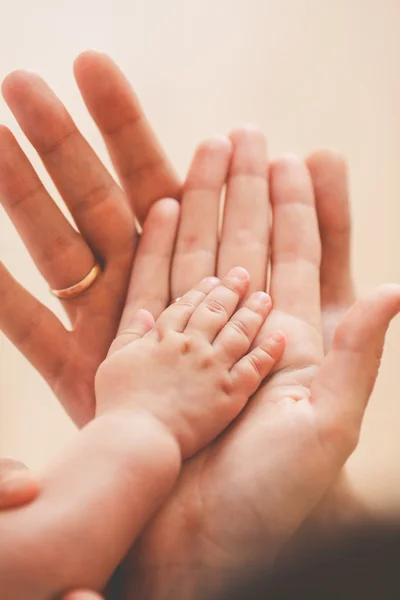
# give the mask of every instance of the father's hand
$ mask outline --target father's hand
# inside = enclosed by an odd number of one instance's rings
[[[0,328],[41,373],[77,424],[82,425],[93,417],[94,411],[94,375],[116,332],[125,298],[136,241],[134,214],[142,221],[156,199],[179,195],[179,182],[154,136],[134,94],[120,71],[106,56],[87,52],[76,61],[75,72],[83,97],[107,144],[124,188],[120,188],[87,143],[60,101],[41,78],[31,73],[17,72],[7,77],[3,85],[3,94],[23,131],[38,153],[59,191],[79,229],[79,234],[65,218],[46,190],[11,132],[3,126],[0,130],[0,199],[41,273],[53,290],[68,288],[86,277],[97,262],[102,268],[101,274],[88,290],[75,298],[62,301],[73,327],[69,332],[50,311],[13,279],[0,262]],[[173,236],[177,217],[177,207],[170,204],[155,209],[149,221],[153,239],[149,249],[150,256],[143,259],[142,281],[156,276],[157,247],[165,254],[165,246]],[[148,293],[157,302],[157,288]]]

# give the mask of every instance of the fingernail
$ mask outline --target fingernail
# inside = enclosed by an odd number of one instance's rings
[[[282,331],[275,331],[270,335],[269,339],[276,344],[281,344],[285,342],[285,337]]]
[[[247,271],[243,268],[241,267],[235,267],[228,272],[228,277],[232,277],[244,282],[249,280],[249,275]]]
[[[266,306],[270,305],[271,301],[270,297],[267,293],[263,292],[255,292],[252,297],[256,303],[257,303],[262,306]]]
[[[212,276],[213,277],[208,277],[204,279],[204,283],[206,283],[213,287],[215,287],[219,282],[220,284],[220,279],[216,277]]]

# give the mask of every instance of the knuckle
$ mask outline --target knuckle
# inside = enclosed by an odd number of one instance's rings
[[[234,391],[234,383],[232,379],[228,373],[224,373],[221,377],[219,381],[219,386],[221,390],[225,395],[230,396]]]
[[[202,370],[206,370],[212,368],[215,364],[215,357],[209,355],[207,356],[203,356],[200,360],[199,365]]]
[[[81,249],[80,243],[82,243],[82,240],[79,234],[74,232],[75,233],[61,234],[55,237],[48,246],[44,247],[42,252],[44,261],[48,263],[59,262],[60,258],[69,260],[70,259],[76,259],[78,253]]]
[[[180,354],[185,355],[191,353],[194,349],[194,347],[193,340],[186,336],[182,335],[179,337],[178,344],[178,349],[180,353]]]
[[[337,414],[324,421],[322,429],[322,433],[325,444],[334,449],[336,454],[343,455],[343,459],[346,459],[354,451],[358,444],[360,435],[360,428],[354,416],[348,415],[341,415]]]
[[[13,213],[20,212],[24,212],[29,215],[31,206],[35,205],[37,201],[43,193],[44,191],[42,184],[40,184],[32,189],[21,194],[15,196],[7,200],[6,202]]]
[[[206,299],[204,302],[204,306],[209,312],[223,316],[227,316],[227,311],[224,305],[220,302],[216,300],[212,299]]]
[[[79,133],[75,126],[69,128],[67,122],[66,125],[67,129],[62,133],[60,133],[51,139],[48,139],[43,142],[38,149],[39,153],[44,157],[49,157],[57,153],[61,152],[64,147],[79,136]]]
[[[165,325],[158,323],[159,324],[156,323],[154,328],[156,333],[157,340],[158,342],[169,341],[169,338],[168,333],[169,333],[168,329]]]
[[[23,347],[29,345],[31,341],[35,336],[43,323],[45,318],[45,314],[46,310],[44,306],[38,304],[32,312],[26,322],[24,328],[20,331],[19,335],[15,341],[15,345]]]
[[[197,305],[194,299],[190,296],[183,296],[175,303],[178,307],[192,311],[196,309]]]
[[[248,325],[241,320],[239,319],[232,319],[229,323],[229,325],[233,331],[237,334],[247,342],[249,342],[250,338],[250,334],[249,330]]]
[[[270,362],[275,362],[275,358],[271,352],[271,348],[269,345],[265,344],[260,346],[260,352],[262,357],[263,363]]]
[[[257,376],[258,377],[262,377],[263,371],[263,362],[258,354],[253,353],[248,355],[248,361],[250,368],[254,371]]]
[[[74,209],[76,213],[83,214],[90,210],[96,209],[109,200],[111,196],[116,190],[116,185],[114,181],[110,180],[111,181],[104,182],[90,189],[85,193],[82,196],[76,203]]]

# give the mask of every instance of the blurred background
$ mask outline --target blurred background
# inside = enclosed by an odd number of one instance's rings
[[[172,160],[183,176],[196,143],[209,134],[224,133],[246,121],[258,124],[268,136],[271,157],[286,151],[303,155],[319,147],[331,147],[345,153],[351,169],[352,210],[354,224],[353,261],[358,289],[361,293],[384,281],[400,282],[400,181],[399,174],[400,152],[400,4],[397,0],[144,0],[13,0],[2,13],[2,34],[0,40],[0,78],[18,67],[39,72],[58,93],[85,135],[106,164],[110,163],[99,135],[85,110],[73,79],[72,63],[77,54],[88,48],[110,53],[131,81]],[[6,338],[0,335],[0,454],[20,458],[34,468],[42,467],[74,434],[74,429],[46,385]],[[379,381],[369,408],[360,446],[350,461],[354,483],[378,511],[400,510],[400,317],[389,332]],[[0,209],[0,258],[19,281],[57,313],[61,314],[2,209]],[[19,131],[4,102],[0,100],[0,121],[11,127],[50,191],[57,195],[39,160]]]

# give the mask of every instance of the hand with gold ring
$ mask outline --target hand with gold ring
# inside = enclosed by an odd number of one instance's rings
[[[348,243],[349,231],[341,226],[336,227],[335,219],[330,218],[328,197],[334,187],[319,184],[323,169],[320,164],[313,170],[309,164],[309,175],[305,175],[304,167],[285,161],[279,161],[270,168],[270,187],[267,178],[265,142],[260,134],[252,128],[245,128],[233,133],[230,139],[216,138],[202,145],[196,154],[184,189],[180,230],[172,271],[172,291],[168,287],[171,250],[177,219],[177,209],[173,203],[161,202],[150,213],[136,258],[130,288],[131,311],[144,306],[150,308],[155,316],[163,309],[168,297],[178,297],[187,290],[193,280],[224,271],[239,263],[246,267],[250,274],[255,288],[259,289],[266,285],[269,253],[269,187],[274,206],[274,232],[272,245],[273,265],[275,269],[274,296],[278,295],[278,302],[292,318],[291,323],[301,321],[304,326],[299,333],[312,330],[308,322],[316,313],[310,314],[320,285],[323,290],[323,308],[325,316],[335,302],[341,311],[352,295],[350,274],[348,263]],[[188,524],[206,524],[217,547],[219,541],[224,545],[224,534],[232,543],[232,558],[236,560],[235,552],[242,549],[243,536],[237,545],[232,524],[238,517],[243,525],[242,532],[246,533],[246,540],[259,542],[258,534],[267,538],[266,527],[275,513],[267,509],[265,488],[271,483],[265,466],[265,419],[266,407],[265,394],[272,388],[264,386],[257,395],[253,404],[259,418],[251,418],[252,411],[248,411],[234,429],[233,444],[222,453],[226,462],[218,463],[216,451],[211,462],[206,451],[188,465],[180,486],[175,491],[168,504],[142,537],[141,544],[136,546],[131,557],[134,569],[137,560],[145,566],[144,558],[156,559],[160,569],[151,584],[167,584],[167,580],[161,581],[163,575],[168,575],[170,561],[176,564],[183,557],[181,564],[182,571],[192,572],[191,557],[188,553],[182,555],[181,550],[190,547],[199,559],[201,546],[201,541],[205,539],[201,528],[197,531],[190,527],[186,532],[185,523],[179,522],[180,507],[185,506]],[[85,72],[88,61],[87,57],[78,64],[78,76],[88,104],[104,133],[117,165],[123,184],[129,195],[140,190],[141,177],[124,176],[131,165],[130,143],[124,143],[132,133],[137,133],[135,124],[144,122],[140,119],[129,119],[121,132],[118,122],[120,115],[126,115],[126,111],[120,110],[104,112],[104,93],[108,98],[118,90],[109,107],[122,106],[114,101],[118,98],[132,107],[132,102],[122,91],[120,75],[111,69],[111,80],[117,85],[110,85],[107,77],[100,78],[96,83],[93,79],[93,63],[105,65],[104,60],[89,56],[90,69]],[[75,415],[87,402],[88,397],[92,403],[92,379],[99,356],[96,352],[93,360],[88,361],[86,357],[95,346],[94,341],[105,351],[105,337],[97,332],[100,314],[109,315],[114,327],[116,320],[113,315],[119,312],[114,302],[104,302],[109,296],[99,294],[98,309],[85,333],[75,334],[82,348],[75,358],[75,363],[57,379],[58,385],[53,387]],[[49,356],[46,336],[34,337],[30,333],[33,323],[36,330],[43,321],[41,308],[26,313],[30,318],[21,321],[21,307],[38,307],[30,304],[25,295],[17,294],[14,285],[13,294],[3,294],[3,302],[0,319],[11,339],[20,344],[36,366],[51,381],[50,370],[53,377],[64,363],[56,363],[57,368],[51,370],[53,356]],[[66,188],[60,178],[61,165],[67,166],[68,146],[76,143],[77,137],[65,132],[50,144],[38,145],[42,149],[44,160],[64,196],[71,192],[71,180]],[[6,177],[2,166],[0,180],[8,182],[0,191],[2,196],[16,199],[14,213],[18,213],[18,204],[30,208],[29,200],[35,197],[35,188],[22,190],[16,185],[29,178],[8,175],[15,155],[11,155],[11,160],[6,165]],[[81,298],[83,307],[88,304],[87,298],[98,293],[100,284],[107,273],[107,264],[102,253],[96,250],[96,260],[92,254],[84,269],[72,279],[60,282],[47,278],[52,288],[58,290],[68,288],[85,278],[99,257],[105,271]],[[304,253],[309,252],[309,236],[299,237],[302,231],[299,226],[291,227],[291,218],[294,213],[298,216],[302,214],[297,202],[287,202],[290,187],[292,193],[303,194],[310,206],[308,223],[304,219],[304,232],[310,232],[310,222],[313,238],[312,257],[304,261]],[[191,490],[198,489],[196,478],[198,472],[205,473],[202,461],[207,464],[207,473],[205,477],[210,483],[207,498],[207,519],[197,513],[198,505],[191,503]],[[299,267],[315,260],[315,224],[319,222],[322,246],[322,271],[317,268],[312,278],[299,277]],[[96,189],[79,195],[78,200],[83,198],[87,201],[98,195],[91,214],[95,215],[104,210],[104,195],[107,185],[101,185]],[[19,108],[19,114],[29,109],[28,121],[32,120],[33,132],[27,136],[38,146],[37,128],[43,123],[36,114],[32,117],[35,102],[22,102],[25,108]],[[38,263],[43,254],[41,245],[29,235],[26,224],[27,220],[26,214],[19,227]],[[220,238],[218,232],[220,193],[226,180],[228,184],[223,226]],[[249,489],[247,477],[254,477],[255,472],[264,476],[259,480],[259,490],[241,502],[241,495]],[[396,298],[391,296],[375,298],[373,306],[382,301],[388,311],[379,315],[381,330],[386,327],[384,320],[390,317],[390,302]],[[170,539],[176,542],[173,549],[163,546],[164,556],[158,552],[157,538],[161,534],[166,534],[170,529],[171,533]],[[92,248],[97,247],[92,239],[88,235],[81,224],[85,219],[86,210],[76,210],[75,218]],[[262,517],[262,525],[246,520],[246,505],[254,508],[253,515],[259,513]],[[308,375],[305,369],[282,368],[280,376]],[[342,224],[346,225],[346,198],[343,202],[344,188],[338,190],[336,198],[342,202]],[[66,117],[62,110],[52,112],[51,122],[64,125]],[[1,279],[1,289],[7,291],[11,281],[5,274]],[[104,239],[99,233],[104,225],[104,218],[94,229],[102,243]],[[165,171],[162,167],[158,172],[161,177],[153,179],[158,185],[160,180],[165,184]],[[73,375],[85,389],[85,393],[77,392]],[[103,100],[97,104],[93,100],[95,87]],[[66,238],[58,236],[51,246],[59,246]],[[90,417],[92,404],[85,411],[81,422]],[[281,272],[286,271],[286,276],[276,277],[278,264],[282,267]],[[74,393],[66,398],[67,380]],[[316,343],[318,358],[322,355],[320,341]],[[333,171],[333,161],[328,158],[325,162]],[[11,297],[19,308],[19,314],[11,304]],[[99,199],[98,190],[103,190],[103,202]],[[217,502],[222,497],[229,498],[230,502]],[[71,307],[79,302],[79,297],[71,301]],[[299,168],[302,172],[301,186],[298,179]],[[10,95],[6,85],[5,91],[11,105]],[[293,529],[293,524],[289,524],[285,533]],[[74,408],[75,395],[80,405]],[[191,534],[189,547],[187,542],[189,529]],[[36,223],[33,217],[28,220],[31,225]],[[284,180],[290,181],[291,185],[285,187]],[[21,173],[21,161],[15,160],[18,165]],[[333,326],[327,326],[324,330],[329,332]],[[138,206],[139,215],[145,213]],[[14,82],[19,80],[19,76],[14,76]],[[318,209],[325,203],[325,210]],[[108,119],[116,119],[111,125]],[[10,155],[7,149],[2,155]],[[152,198],[150,193],[142,197]],[[75,323],[83,322],[75,317]],[[20,117],[25,130],[24,118]],[[40,103],[46,95],[41,94]],[[10,214],[12,203],[8,202]],[[17,199],[26,199],[23,204]],[[121,259],[120,270],[124,270]],[[148,132],[139,131],[142,136]],[[299,287],[291,289],[290,284]],[[342,181],[341,176],[334,181]],[[56,356],[62,353],[57,349]],[[172,175],[170,181],[176,181]],[[225,445],[225,439],[219,446]],[[290,230],[291,236],[285,235]],[[109,284],[114,283],[110,277]],[[57,335],[50,338],[56,340]],[[136,185],[130,185],[133,180]]]
[[[17,72],[7,77],[3,84],[3,95],[23,131],[39,155],[59,191],[79,229],[72,227],[48,193],[12,133],[5,127],[0,128],[0,199],[42,275],[56,295],[61,297],[73,330],[68,332],[53,313],[15,281],[4,265],[0,263],[0,326],[3,331],[45,378],[75,422],[81,426],[94,415],[93,380],[98,366],[105,356],[118,326],[137,240],[134,215],[142,222],[153,203],[160,198],[178,196],[179,184],[144,116],[136,97],[120,71],[105,55],[88,52],[79,57],[75,65],[75,73],[82,95],[108,146],[123,187],[118,185],[83,137],[60,101],[41,78],[31,73]],[[178,210],[176,204],[171,200],[157,203],[151,211],[143,240],[144,250],[138,258],[137,290],[155,304],[149,309],[162,310],[166,298],[158,298],[157,291],[143,289],[161,259],[158,248],[165,255],[165,245],[173,243]],[[145,252],[151,247],[151,254]]]

